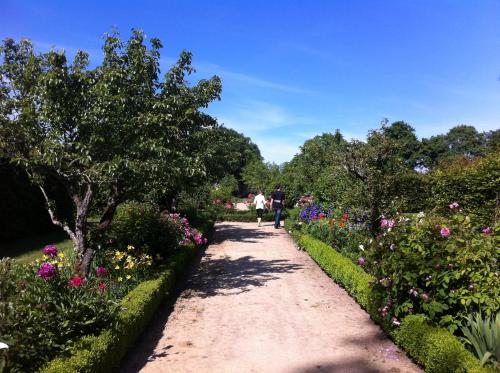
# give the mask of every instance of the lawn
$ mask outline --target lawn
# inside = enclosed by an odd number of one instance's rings
[[[27,263],[41,257],[41,249],[46,245],[51,244],[55,244],[59,250],[66,253],[70,253],[73,249],[72,242],[64,232],[58,231],[40,235],[27,237],[6,243],[0,243],[0,258],[5,257],[11,257],[16,259],[20,263]]]

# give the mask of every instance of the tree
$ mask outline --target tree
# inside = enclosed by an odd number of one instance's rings
[[[396,141],[399,145],[400,152],[400,156],[409,167],[413,169],[420,164],[421,143],[416,136],[414,128],[403,121],[397,121],[388,126],[384,126],[383,129],[384,134],[389,138]]]
[[[216,120],[199,110],[220,97],[221,81],[215,76],[190,87],[186,79],[194,70],[191,65],[192,55],[187,51],[182,52],[177,63],[167,72],[163,80],[159,78],[159,65],[161,42],[157,39],[151,39],[149,48],[141,31],[133,30],[132,36],[124,43],[117,34],[106,35],[103,48],[104,56],[102,63],[94,69],[88,69],[89,59],[86,53],[78,52],[70,64],[63,52],[52,51],[45,54],[36,54],[30,41],[25,39],[18,43],[7,38],[0,49],[0,127],[2,154],[24,169],[42,192],[52,222],[64,229],[73,241],[77,255],[77,272],[86,276],[96,250],[120,203],[132,198],[143,198],[171,192],[187,177],[201,177],[204,173],[204,163],[190,152],[191,143],[198,132],[216,125]],[[55,178],[74,202],[75,214],[72,219],[64,219],[57,214],[57,205],[49,193],[48,178]],[[100,215],[99,222],[92,227],[88,220],[91,209]]]

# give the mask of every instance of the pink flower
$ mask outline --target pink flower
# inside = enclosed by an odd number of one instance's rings
[[[421,300],[427,301],[429,299],[429,295],[427,293],[423,293],[419,296],[423,299]]]
[[[365,261],[366,262],[364,257],[359,257],[358,260],[358,265],[363,266],[365,265]]]
[[[37,275],[46,281],[47,281],[57,276],[57,271],[55,266],[50,263],[46,262],[43,262],[37,272]]]
[[[392,320],[392,324],[396,326],[400,326],[401,322],[395,317],[392,317],[391,322]]]
[[[489,227],[487,227],[483,229],[482,232],[486,235],[488,236],[492,234],[492,229]]]
[[[57,255],[58,251],[57,247],[55,245],[51,244],[44,247],[42,251],[43,253],[44,254],[53,258]]]
[[[449,237],[451,232],[450,233],[450,229],[446,227],[442,227],[440,231],[440,233],[442,237],[447,238]]]
[[[73,287],[78,287],[84,284],[85,282],[85,278],[84,278],[77,276],[68,281],[68,284]]]
[[[458,203],[456,202],[454,202],[448,206],[450,207],[448,208],[453,209],[458,209],[460,207]]]
[[[388,224],[388,220],[384,218],[384,219],[381,220],[380,226],[381,228],[385,228]]]
[[[107,269],[104,267],[100,266],[96,268],[96,275],[99,277],[105,277],[108,273]]]
[[[100,283],[99,283],[98,287],[100,288],[98,289],[105,290],[107,287],[106,283],[102,282]]]

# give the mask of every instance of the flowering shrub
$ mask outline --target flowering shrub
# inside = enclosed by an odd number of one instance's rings
[[[9,266],[8,273],[2,273],[3,290],[0,294],[0,335],[9,346],[6,370],[11,371],[32,371],[59,353],[68,349],[71,343],[82,336],[97,333],[111,322],[119,307],[106,290],[105,278],[91,277],[87,279],[73,275],[74,263],[62,253],[58,253],[57,248],[51,244],[43,249],[43,257],[30,264]]]
[[[364,240],[368,233],[365,227],[352,219],[348,213],[344,212],[340,209],[335,209],[332,207],[326,209],[321,205],[310,205],[303,208],[299,214],[299,218],[302,222],[302,231],[328,244],[354,261],[357,261],[357,257],[359,242]]]
[[[383,218],[381,222],[381,234],[368,242],[366,252],[367,256],[367,267],[377,280],[373,285],[378,297],[379,313],[397,324],[402,317],[414,313],[424,313],[433,321],[454,331],[470,311],[481,310],[488,315],[497,312],[500,307],[500,283],[498,263],[498,239],[500,227],[475,227],[470,218],[462,212],[457,204],[450,205],[451,217],[445,218],[421,213],[412,217],[399,216],[394,220]]]

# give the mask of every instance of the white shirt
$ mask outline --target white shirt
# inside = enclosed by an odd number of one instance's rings
[[[254,204],[256,205],[256,209],[264,209],[265,205],[265,198],[262,194],[258,194],[254,199]]]

